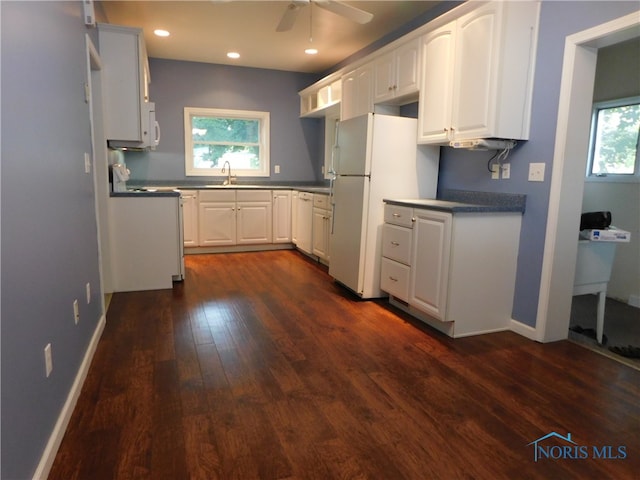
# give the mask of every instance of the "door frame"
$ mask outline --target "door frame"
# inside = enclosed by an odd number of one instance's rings
[[[577,241],[588,152],[593,91],[598,49],[619,43],[640,36],[640,11],[630,14],[566,37],[560,94],[544,251],[535,333],[535,339],[541,342],[549,342],[568,338],[569,325],[578,242]]]

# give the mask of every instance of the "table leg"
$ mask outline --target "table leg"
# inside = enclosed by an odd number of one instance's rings
[[[597,318],[596,332],[597,342],[602,345],[603,333],[604,321],[604,317],[606,297],[606,290],[598,292]]]

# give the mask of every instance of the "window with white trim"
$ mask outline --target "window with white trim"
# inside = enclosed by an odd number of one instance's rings
[[[587,167],[587,177],[591,179],[616,180],[640,180],[639,152],[640,122],[640,96],[612,101],[594,103],[592,119],[589,159]]]
[[[223,168],[228,161],[232,175],[243,176],[269,176],[270,169],[269,164],[269,112],[204,108],[184,107],[185,144],[185,171],[187,176],[226,176],[228,171],[222,172]]]

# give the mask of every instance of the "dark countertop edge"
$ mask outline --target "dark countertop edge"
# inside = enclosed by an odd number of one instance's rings
[[[180,191],[158,191],[154,192],[146,191],[127,191],[125,192],[111,192],[109,197],[116,198],[131,198],[135,197],[139,198],[162,197],[180,197]]]
[[[520,205],[492,205],[472,204],[436,199],[384,199],[384,202],[389,204],[417,208],[434,210],[452,213],[498,213],[503,212],[524,213],[524,208]]]
[[[174,188],[180,190],[203,190],[207,191],[226,190],[295,190],[316,193],[329,194],[329,187],[314,185],[265,185],[267,184],[245,185],[241,184],[228,186],[218,185],[185,185],[171,184],[171,186],[165,186],[161,184],[132,184],[128,188],[134,189],[138,188],[161,189],[165,191],[170,188]],[[163,193],[161,192],[130,192],[132,193]],[[130,193],[128,192],[121,192],[124,193]]]

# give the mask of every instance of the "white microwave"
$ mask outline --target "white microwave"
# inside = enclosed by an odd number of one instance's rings
[[[141,150],[153,150],[158,146],[160,139],[160,128],[155,115],[155,102],[144,102],[141,108],[141,136],[142,138],[140,142],[135,141],[109,140],[107,145],[111,148],[119,148]]]

